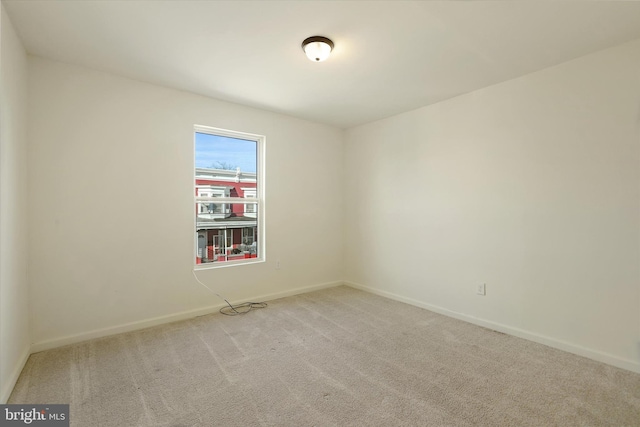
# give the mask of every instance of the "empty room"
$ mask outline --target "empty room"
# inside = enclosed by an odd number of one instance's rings
[[[143,426],[390,426],[640,426],[640,2],[384,1],[0,0],[0,425]]]

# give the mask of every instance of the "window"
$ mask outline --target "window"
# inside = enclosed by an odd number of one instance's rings
[[[264,260],[264,170],[263,166],[265,137],[261,136],[195,125],[195,171],[194,175],[195,197],[195,262],[198,268],[247,263]]]
[[[245,216],[254,217],[256,216],[256,205],[252,204],[246,204],[244,214],[245,212]],[[242,189],[244,196],[244,198],[255,199],[256,197],[256,189],[254,188],[245,188],[247,187],[243,188]]]
[[[202,218],[204,214],[209,214],[209,218],[228,216],[229,212],[228,205],[223,203],[198,203],[198,213],[200,218]],[[230,191],[230,187],[217,186],[213,185],[206,186],[202,185],[196,185],[196,196],[204,198],[229,197]]]
[[[256,241],[255,234],[255,228],[253,227],[246,227],[242,229],[242,243],[249,246],[253,246]]]

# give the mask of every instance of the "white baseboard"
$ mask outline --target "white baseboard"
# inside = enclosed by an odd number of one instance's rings
[[[355,282],[343,281],[344,284],[351,287],[415,306],[447,316],[461,320],[487,328],[542,344],[620,368],[628,370],[633,372],[640,373],[640,362],[621,358],[610,354],[591,349],[574,344],[499,323],[468,315],[430,304],[411,298],[373,288]]]
[[[26,347],[8,379],[6,383],[2,384],[2,388],[0,391],[0,404],[6,404],[24,367],[31,353],[30,348]]]
[[[192,318],[216,312],[225,305],[223,304],[216,305],[172,314],[114,326],[51,339],[32,344],[30,353],[34,353],[80,342],[88,340],[146,328],[159,325]],[[280,292],[257,296],[246,299],[252,301],[267,301],[294,295],[342,285],[343,281],[336,281],[321,284],[302,287]],[[240,303],[232,300],[232,304]]]

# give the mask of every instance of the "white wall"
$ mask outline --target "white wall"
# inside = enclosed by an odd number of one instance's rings
[[[266,204],[267,262],[198,272],[201,280],[234,302],[298,292],[316,286],[335,283],[341,279],[342,240],[341,195],[343,149],[341,130],[281,115],[241,106],[35,57],[29,57],[29,211],[30,230],[29,267],[31,291],[32,335],[37,350],[100,335],[140,327],[160,321],[191,315],[221,302],[194,281],[191,271],[194,261],[193,149],[193,124],[207,125],[266,136]],[[276,260],[281,260],[281,269],[276,270]]]
[[[0,182],[0,404],[6,402],[29,353],[29,346],[27,262],[27,173],[26,156],[27,136],[27,59],[25,51],[15,32],[3,5],[0,11]]]
[[[640,40],[443,102],[349,130],[346,136],[346,279],[376,292],[640,372]],[[487,283],[487,296],[476,296],[476,284]]]

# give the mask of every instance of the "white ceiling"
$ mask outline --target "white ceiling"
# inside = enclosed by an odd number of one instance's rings
[[[640,37],[640,2],[520,1],[256,1],[137,1],[2,0],[28,53],[123,75],[129,77],[345,128],[393,115],[472,91]],[[325,35],[335,42],[334,53],[323,63],[309,62],[299,44],[311,35]]]

